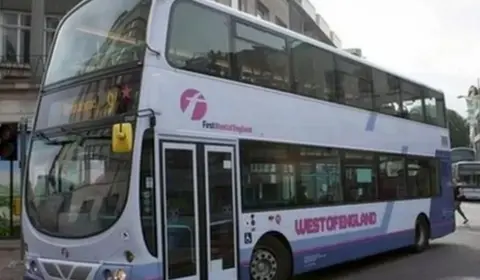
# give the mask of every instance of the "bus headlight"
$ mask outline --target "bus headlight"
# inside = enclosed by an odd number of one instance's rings
[[[103,274],[105,280],[125,280],[127,279],[127,275],[125,271],[122,269],[118,269],[114,271],[113,272],[107,269],[108,270],[105,270]]]
[[[127,279],[127,275],[125,271],[122,269],[117,269],[114,273],[114,278],[112,279],[117,280],[125,280]]]

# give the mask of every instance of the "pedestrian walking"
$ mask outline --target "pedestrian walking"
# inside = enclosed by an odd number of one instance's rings
[[[454,196],[455,210],[461,215],[464,220],[463,224],[465,224],[469,222],[468,218],[466,216],[461,207],[462,200],[465,198],[461,191],[459,186],[455,184],[454,189]]]

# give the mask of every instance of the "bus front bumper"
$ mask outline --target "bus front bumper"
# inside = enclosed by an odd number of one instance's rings
[[[132,279],[128,277],[132,267],[128,265],[114,265],[95,263],[75,262],[58,260],[35,258],[36,259],[30,258],[25,262],[25,269],[24,280],[97,280],[116,279],[125,280]]]

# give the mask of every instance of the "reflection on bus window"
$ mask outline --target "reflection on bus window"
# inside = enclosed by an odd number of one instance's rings
[[[33,221],[39,229],[51,235],[67,237],[81,237],[100,232],[110,227],[116,220],[122,211],[126,198],[131,165],[131,153],[112,154],[110,140],[111,128],[93,130],[83,136],[61,136],[48,139],[35,138],[32,143],[32,151],[28,176],[27,202],[29,206],[28,213]]]
[[[50,84],[87,73],[132,62],[142,61],[145,52],[146,28],[151,2],[147,0],[118,0],[111,2],[106,2],[102,0],[91,0],[82,5],[69,16],[65,20],[58,30],[50,64],[48,68],[44,84]]]

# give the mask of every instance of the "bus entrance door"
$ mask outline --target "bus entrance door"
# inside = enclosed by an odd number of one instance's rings
[[[195,143],[161,142],[161,158],[163,195],[164,249],[164,279],[201,280],[237,279],[236,229],[235,170],[235,145],[212,145],[201,143]]]

